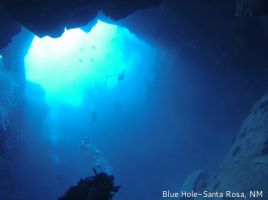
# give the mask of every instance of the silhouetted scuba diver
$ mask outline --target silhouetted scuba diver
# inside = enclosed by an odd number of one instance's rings
[[[122,71],[118,76],[117,79],[118,77],[118,81],[121,81],[125,78],[126,74],[126,70],[125,69],[123,70]]]
[[[96,122],[97,118],[97,112],[95,111],[93,111],[92,114],[90,125],[92,128],[93,126]]]
[[[114,178],[113,176],[103,172],[99,173],[94,169],[93,169],[95,176],[85,178],[80,180],[77,185],[70,187],[64,195],[64,196],[58,199],[59,200],[111,200],[114,195],[120,188],[120,186],[115,186],[114,183]]]
[[[124,106],[123,106],[121,102],[120,104],[120,102],[115,100],[114,102],[113,100],[113,105],[116,109],[117,110],[122,110],[120,111],[124,110]]]

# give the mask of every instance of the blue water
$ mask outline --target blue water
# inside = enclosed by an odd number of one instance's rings
[[[23,128],[24,136],[20,145],[20,149],[12,159],[10,184],[14,187],[13,193],[14,199],[23,200],[36,199],[41,200],[56,199],[81,178],[93,174],[92,169],[102,170],[115,176],[115,183],[122,187],[114,199],[123,200],[137,200],[160,199],[163,189],[178,189],[187,175],[200,168],[215,167],[224,158],[241,123],[249,111],[250,105],[256,100],[248,94],[255,89],[249,87],[250,81],[238,71],[229,72],[207,68],[196,62],[194,58],[184,58],[169,49],[147,43],[125,29],[113,26],[113,35],[106,35],[107,43],[101,43],[99,39],[80,41],[75,41],[67,37],[67,41],[73,42],[68,53],[68,48],[61,49],[67,52],[52,52],[54,39],[44,38],[45,48],[39,38],[35,38],[25,58],[26,82],[24,91],[25,99],[23,118]],[[81,151],[81,145],[86,136],[90,139],[90,147],[85,151]],[[83,37],[92,37],[81,30],[70,30]]]

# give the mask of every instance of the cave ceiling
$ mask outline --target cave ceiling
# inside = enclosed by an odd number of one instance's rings
[[[12,37],[20,32],[22,27],[24,27],[40,37],[47,36],[56,37],[60,37],[65,29],[80,27],[96,20],[97,14],[101,11],[108,17],[127,27],[133,32],[145,38],[149,38],[157,43],[169,46],[173,45],[185,52],[189,51],[198,58],[201,52],[203,52],[202,58],[213,57],[215,64],[220,60],[230,61],[237,65],[247,65],[261,67],[267,67],[268,62],[263,52],[268,52],[268,41],[267,37],[268,31],[268,1],[264,0],[229,0],[225,1],[215,0],[134,0],[39,0],[2,0],[0,3],[0,49],[4,48],[12,41]],[[206,47],[206,55],[204,55],[204,47]],[[253,54],[257,55],[251,60]]]

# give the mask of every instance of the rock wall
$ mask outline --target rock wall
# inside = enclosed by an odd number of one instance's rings
[[[135,11],[141,9],[145,9],[159,4],[161,0],[127,0],[127,4],[125,0],[81,0],[77,1],[71,0],[48,0],[44,1],[40,0],[2,0],[0,3],[0,26],[5,28],[0,28],[0,49],[6,46],[10,42],[12,37],[20,32],[20,27],[21,25],[25,27],[35,34],[41,37],[48,35],[54,37],[59,37],[64,32],[65,26],[67,29],[79,27],[85,25],[94,19],[99,11],[104,12],[109,17],[115,20],[125,17]]]
[[[229,152],[220,167],[212,173],[207,170],[199,170],[189,176],[183,185],[182,190],[202,192],[206,190],[213,192],[220,191],[224,192],[230,190],[236,192],[244,192],[246,193],[250,191],[263,191],[263,194],[268,194],[268,121],[268,93],[266,93],[257,104],[256,102],[249,115],[244,121],[239,131]]]
[[[12,180],[12,173],[10,170],[10,164],[9,159],[10,157],[18,147],[23,135],[19,125],[20,116],[19,115],[21,108],[23,94],[22,96],[23,87],[22,89],[18,76],[15,73],[1,69],[0,70],[0,178],[0,199],[11,199],[9,195],[13,193],[11,185],[16,184]]]

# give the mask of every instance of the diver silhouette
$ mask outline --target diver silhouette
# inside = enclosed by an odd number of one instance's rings
[[[64,196],[59,198],[58,200],[111,200],[115,193],[119,190],[120,186],[114,186],[114,177],[103,172],[99,173],[94,169],[93,170],[95,175],[91,177],[87,177],[83,179],[80,179],[80,180],[77,185],[70,187],[64,195]]]

